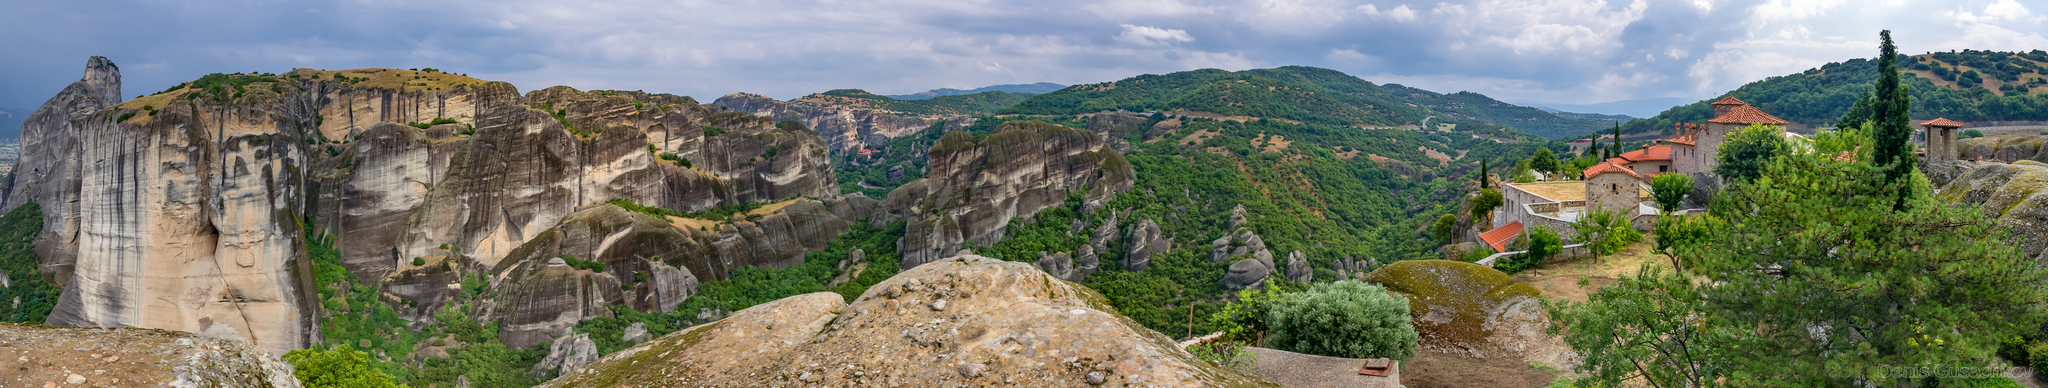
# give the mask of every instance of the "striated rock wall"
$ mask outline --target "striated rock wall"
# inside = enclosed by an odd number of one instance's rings
[[[849,305],[836,293],[818,293],[795,296],[739,311],[721,321],[686,329],[603,358],[581,370],[546,383],[543,387],[613,387],[625,383],[640,386],[916,386],[920,387],[1006,385],[1044,387],[1139,386],[1176,387],[1273,387],[1273,383],[1198,359],[1175,346],[1170,339],[1114,312],[1099,294],[1073,283],[1056,281],[1031,265],[975,256],[962,256],[928,263],[877,284]]]
[[[680,96],[551,88],[521,96],[513,85],[436,72],[391,69],[295,70],[284,75],[215,74],[164,92],[122,102],[119,69],[105,58],[93,57],[83,78],[47,102],[25,125],[22,170],[0,185],[0,209],[36,201],[43,207],[46,226],[36,245],[48,277],[66,289],[48,323],[63,325],[161,328],[250,341],[278,353],[314,342],[318,310],[302,236],[308,232],[334,236],[346,269],[363,279],[391,282],[394,297],[433,301],[449,297],[445,283],[492,267],[584,206],[616,198],[683,211],[799,197],[832,198],[837,194],[824,140],[808,129],[741,112],[722,112]],[[822,203],[796,204],[769,218],[739,223],[701,246],[695,263],[627,266],[653,276],[630,301],[638,308],[674,307],[702,279],[722,278],[726,267],[751,264],[784,265],[845,229],[844,222]],[[412,258],[431,256],[455,261],[443,271],[409,267]],[[619,293],[607,302],[626,301],[615,284],[590,290]]]
[[[1018,121],[1001,124],[988,138],[977,141],[964,131],[948,132],[930,152],[928,178],[908,184],[891,193],[887,206],[906,206],[907,234],[897,245],[903,257],[903,268],[911,268],[957,251],[967,241],[990,246],[1004,236],[1006,225],[1015,217],[1029,215],[1064,201],[1068,192],[1083,190],[1086,209],[1097,209],[1111,197],[1132,187],[1134,173],[1130,164],[1115,151],[1107,149],[1094,133],[1042,122]]]

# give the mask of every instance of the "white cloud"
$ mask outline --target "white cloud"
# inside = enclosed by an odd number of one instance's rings
[[[1194,41],[1193,37],[1184,30],[1176,29],[1164,29],[1146,26],[1140,26],[1128,24],[1120,24],[1123,30],[1122,34],[1116,36],[1115,40],[1141,46],[1159,46]]]
[[[1848,0],[1771,0],[1752,9],[1752,14],[1762,21],[1770,21],[1782,19],[1805,19],[1823,15],[1834,8],[1845,4]]]
[[[1627,8],[1611,9],[1606,1],[1596,0],[1481,0],[1470,8],[1462,4],[1441,3],[1430,12],[1446,19],[1447,27],[1472,35],[1480,42],[1510,49],[1517,54],[1530,53],[1555,54],[1559,51],[1577,52],[1602,50],[1617,46],[1617,39],[1625,27],[1642,18],[1649,4],[1642,0],[1634,0]]]
[[[1406,4],[1402,4],[1382,12],[1376,5],[1370,4],[1359,6],[1355,9],[1366,15],[1378,18],[1385,18],[1403,22],[1414,21],[1417,17],[1416,13]]]
[[[1773,76],[1785,75],[1822,65],[1822,61],[1785,55],[1771,52],[1754,53],[1730,50],[1713,52],[1702,57],[1693,64],[1686,74],[1692,81],[1693,92],[1710,95],[1733,89],[1747,83]]]

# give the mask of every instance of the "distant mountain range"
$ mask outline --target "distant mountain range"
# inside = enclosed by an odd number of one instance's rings
[[[988,86],[969,90],[946,88],[935,89],[923,92],[901,95],[886,95],[888,97],[900,100],[914,100],[945,96],[973,94],[995,91],[1013,93],[1040,94],[1052,92],[1065,88],[1065,85],[1043,82],[1029,84],[1009,84]]]
[[[1651,98],[1643,99],[1624,100],[1590,104],[1572,104],[1531,101],[1508,101],[1513,104],[1532,107],[1554,113],[1560,112],[1587,113],[1606,115],[1619,115],[1634,118],[1650,117],[1677,106],[1689,104],[1698,101],[1697,99],[1681,98]]]

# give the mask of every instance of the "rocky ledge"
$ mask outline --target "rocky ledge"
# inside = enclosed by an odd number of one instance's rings
[[[78,328],[0,323],[0,366],[0,387],[48,387],[52,386],[127,387],[154,386],[185,387],[300,387],[299,381],[292,374],[292,369],[261,349],[241,341],[206,337],[162,330],[122,328]]]
[[[968,255],[940,260],[916,267],[875,286],[850,304],[833,292],[800,295],[741,310],[722,321],[690,328],[606,357],[581,370],[547,383],[545,387],[614,387],[628,382],[634,386],[844,386],[848,384],[920,387],[1002,385],[1053,387],[1128,386],[1165,386],[1272,387],[1273,383],[1198,359],[1174,346],[1170,339],[1116,313],[1098,293],[1054,278],[1030,265]]]

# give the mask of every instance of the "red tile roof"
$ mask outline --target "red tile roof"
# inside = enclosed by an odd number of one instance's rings
[[[1733,124],[1765,124],[1782,125],[1789,124],[1789,122],[1770,115],[1752,106],[1744,105],[1734,107],[1727,113],[1719,117],[1709,120],[1710,123]]]
[[[1640,150],[1624,153],[1620,157],[1631,162],[1636,162],[1656,160],[1672,161],[1671,152],[1671,147],[1668,145],[1656,145]]]
[[[1963,126],[1961,123],[1944,118],[1938,118],[1936,119],[1927,121],[1919,124],[1920,126],[1931,127],[1959,128]]]
[[[1490,231],[1485,232],[1480,235],[1480,239],[1493,248],[1496,253],[1505,251],[1505,244],[1523,232],[1524,226],[1521,222],[1516,221]]]
[[[1617,163],[1613,160],[1620,158],[1615,158],[1586,169],[1583,173],[1584,179],[1591,179],[1598,175],[1606,173],[1623,173],[1639,179],[1643,178],[1641,175],[1622,165],[1625,163]]]
[[[1730,95],[1723,98],[1712,103],[1711,105],[1748,105],[1748,104]]]

